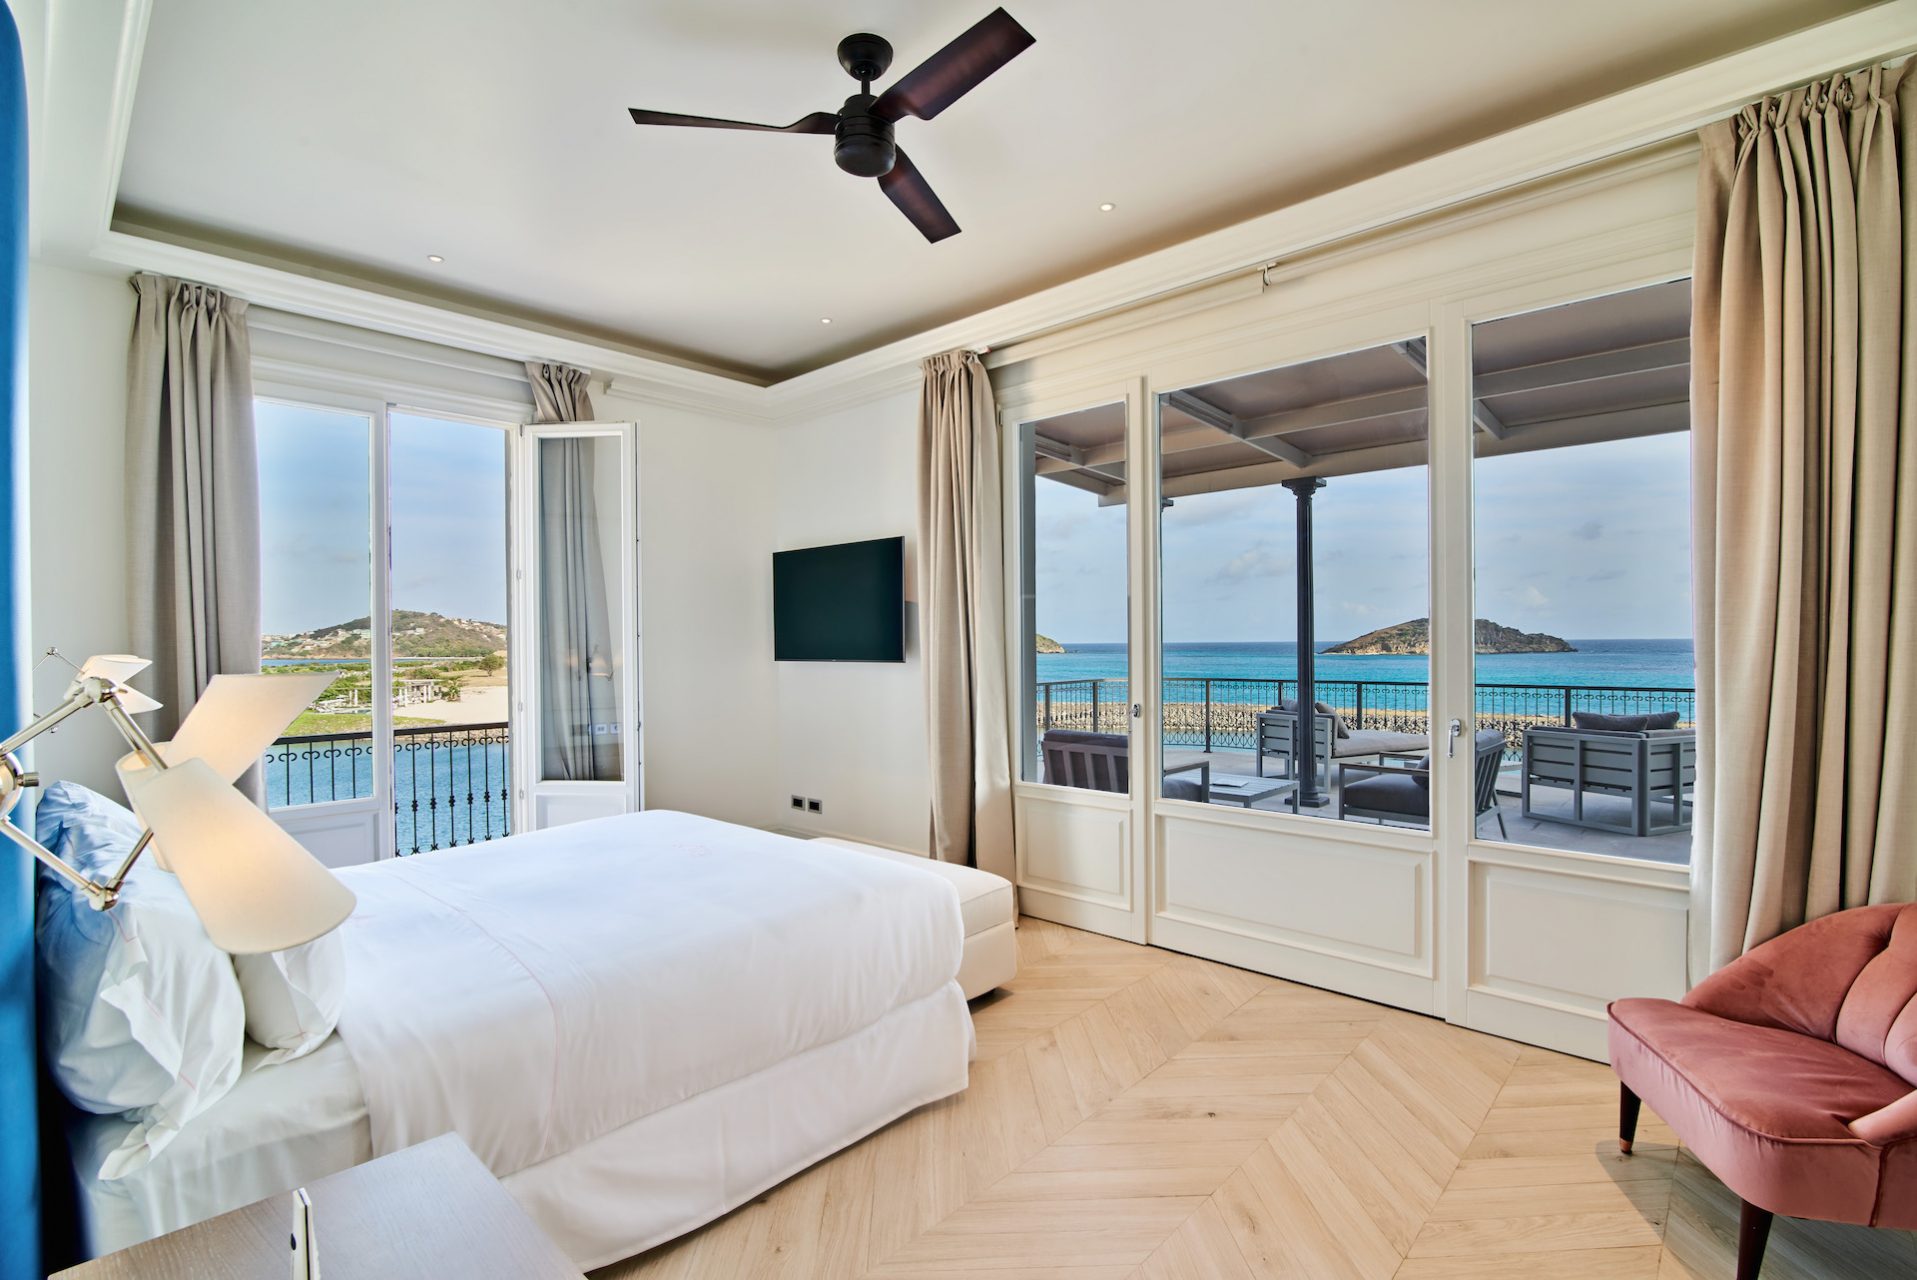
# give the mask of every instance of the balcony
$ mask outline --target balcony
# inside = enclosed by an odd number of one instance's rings
[[[1554,788],[1534,787],[1532,817],[1519,812],[1524,730],[1571,725],[1573,713],[1636,714],[1677,711],[1680,727],[1695,727],[1695,690],[1687,688],[1505,684],[1478,684],[1475,711],[1480,728],[1500,730],[1507,743],[1495,786],[1504,835],[1490,812],[1480,818],[1482,838],[1683,865],[1690,860],[1690,830],[1635,836],[1573,824],[1571,793]],[[1258,775],[1256,716],[1296,695],[1296,680],[1231,677],[1166,677],[1163,682],[1163,745],[1167,767],[1207,762],[1213,774]],[[1381,730],[1430,737],[1429,685],[1423,682],[1318,680],[1314,691],[1352,730]],[[1125,734],[1129,729],[1130,688],[1124,678],[1082,678],[1037,683],[1034,691],[1036,732],[1054,728]],[[1628,824],[1630,802],[1622,797],[1585,794],[1585,817]],[[1338,770],[1334,764],[1324,806],[1303,812],[1332,819],[1339,813]],[[1290,798],[1277,796],[1245,806],[1262,811],[1291,812]],[[1268,758],[1263,773],[1282,774],[1284,762]],[[1027,776],[1042,776],[1037,766]]]
[[[394,730],[393,809],[396,851],[402,855],[481,842],[511,834],[509,736],[506,722],[453,726],[405,727]],[[374,794],[374,744],[371,732],[290,736],[277,739],[263,760],[268,808],[275,810],[368,798]]]

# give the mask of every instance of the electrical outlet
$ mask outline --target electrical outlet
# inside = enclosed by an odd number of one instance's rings
[[[816,814],[822,814],[822,803],[820,799],[816,798],[808,798],[806,802],[806,808],[809,813]]]
[[[790,804],[793,809],[803,811],[806,807],[806,802],[804,797],[797,795],[790,796]]]

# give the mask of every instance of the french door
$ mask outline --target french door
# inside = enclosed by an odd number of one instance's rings
[[[523,828],[531,830],[634,810],[641,807],[636,437],[631,423],[569,423],[521,428],[515,513],[517,530],[516,605],[530,642],[516,648],[515,685],[521,730],[515,734],[517,778],[521,779]]]
[[[639,798],[635,433],[630,424],[571,424],[551,429],[465,415],[451,406],[414,408],[375,397],[292,386],[262,386],[256,409],[262,507],[263,669],[326,672],[334,679],[262,761],[267,804],[277,821],[324,861],[339,865],[476,843],[528,829],[637,807]]]
[[[1341,319],[1211,342],[1197,355],[1141,359],[1142,377],[1047,394],[1039,377],[1000,396],[1007,469],[1011,652],[1016,655],[1018,875],[1023,910],[1040,917],[1196,954],[1597,1058],[1609,998],[1682,993],[1696,762],[1688,574],[1688,255],[1671,252],[1605,270],[1344,312]]]

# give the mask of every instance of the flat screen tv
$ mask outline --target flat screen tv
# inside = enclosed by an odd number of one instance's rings
[[[775,661],[900,663],[904,661],[903,537],[874,540],[777,552],[773,556]]]

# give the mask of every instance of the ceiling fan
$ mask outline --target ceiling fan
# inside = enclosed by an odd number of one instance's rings
[[[871,95],[871,82],[886,73],[894,54],[889,42],[868,32],[850,35],[838,43],[838,61],[861,84],[838,112],[815,112],[785,127],[633,108],[629,113],[636,124],[694,127],[834,136],[834,160],[842,170],[860,177],[877,178],[880,187],[930,243],[940,241],[961,230],[911,161],[894,141],[894,124],[905,116],[930,121],[1036,41],[1001,7],[973,26],[881,94]]]

